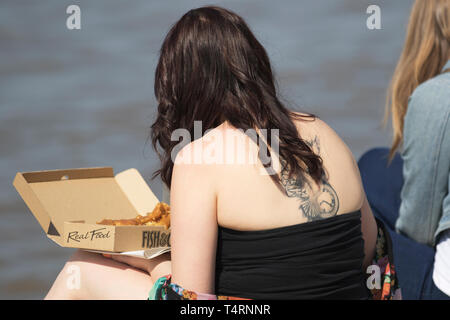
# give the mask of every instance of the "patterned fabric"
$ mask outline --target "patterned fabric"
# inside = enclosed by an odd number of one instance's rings
[[[211,294],[198,293],[184,289],[176,284],[171,283],[171,275],[167,275],[162,277],[158,279],[151,290],[149,294],[148,300],[250,300],[248,299],[235,297],[225,296],[218,296]]]
[[[391,239],[389,233],[382,222],[376,218],[378,232],[377,235],[376,250],[372,266],[376,266],[374,274],[376,276],[380,275],[379,283],[376,281],[372,282],[371,274],[367,277],[367,283],[371,282],[370,289],[373,300],[401,300],[401,294],[395,270]],[[171,274],[160,278],[156,281],[149,294],[148,300],[250,300],[243,298],[210,294],[199,293],[187,290],[174,283],[171,283]]]
[[[401,292],[395,270],[392,243],[389,233],[381,220],[376,218],[378,232],[377,233],[376,250],[372,265],[379,267],[379,273],[381,277],[379,285],[376,286],[372,285],[370,291],[374,300],[401,300]]]

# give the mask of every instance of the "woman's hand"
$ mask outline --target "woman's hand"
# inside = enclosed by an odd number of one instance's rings
[[[151,259],[147,259],[127,256],[121,255],[113,255],[103,254],[103,256],[128,265],[135,268],[145,271],[151,275],[154,280],[158,279],[160,277],[171,273],[170,253],[166,253]]]

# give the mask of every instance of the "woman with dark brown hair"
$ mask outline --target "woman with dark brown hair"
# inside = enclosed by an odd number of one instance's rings
[[[151,132],[153,143],[161,158],[161,169],[156,172],[170,189],[171,221],[171,261],[164,257],[148,261],[120,257],[113,260],[89,253],[78,252],[61,273],[47,297],[108,298],[126,294],[130,298],[147,298],[146,292],[154,285],[150,295],[152,299],[182,298],[317,299],[369,299],[371,294],[366,286],[366,269],[374,260],[377,226],[364,193],[357,166],[349,149],[332,129],[315,116],[290,111],[279,101],[267,53],[241,17],[226,9],[209,6],[189,11],[171,28],[163,43],[155,76],[155,92],[158,102],[158,115]],[[68,292],[63,285],[67,277],[65,270],[75,264],[81,265],[81,272],[89,277],[78,292]],[[145,275],[125,265],[131,265],[151,275],[143,282]],[[107,289],[99,289],[98,284],[108,276]],[[114,288],[114,280],[120,277],[120,287]],[[107,264],[108,271],[98,264]]]
[[[375,215],[386,222],[391,231],[396,259],[396,264],[404,298],[413,299],[450,299],[450,198],[449,194],[450,172],[450,72],[450,0],[417,0],[412,8],[404,47],[396,68],[387,94],[386,113],[385,121],[392,116],[393,138],[390,150],[382,148],[370,151],[363,156],[359,163],[367,195]],[[401,150],[401,155],[395,153]]]

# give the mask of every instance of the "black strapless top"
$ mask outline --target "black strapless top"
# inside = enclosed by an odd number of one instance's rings
[[[340,215],[325,219],[289,226],[259,231],[240,231],[219,227],[216,266],[216,294],[263,300],[268,299],[369,299],[369,293],[365,284],[365,276],[362,269],[364,254],[364,243],[361,230],[361,211]]]

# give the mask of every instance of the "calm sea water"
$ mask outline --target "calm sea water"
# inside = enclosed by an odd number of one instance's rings
[[[0,299],[41,299],[73,250],[59,247],[47,238],[11,184],[16,172],[50,169],[98,166],[112,166],[116,172],[132,167],[137,168],[145,177],[156,194],[161,197],[161,181],[149,179],[158,164],[155,154],[146,141],[155,111],[155,99],[153,93],[153,78],[160,45],[171,24],[189,9],[213,3],[232,9],[245,18],[270,55],[282,96],[295,108],[315,113],[331,125],[343,137],[357,158],[370,147],[389,144],[389,133],[380,129],[386,87],[401,49],[408,15],[412,0],[393,1],[339,0],[303,1],[295,0],[271,1],[252,0],[238,1],[111,1],[48,1],[1,0],[0,5],[0,269]],[[81,6],[82,30],[70,31],[66,28],[66,9],[71,3]],[[382,30],[366,29],[366,9],[370,3],[381,6]]]

